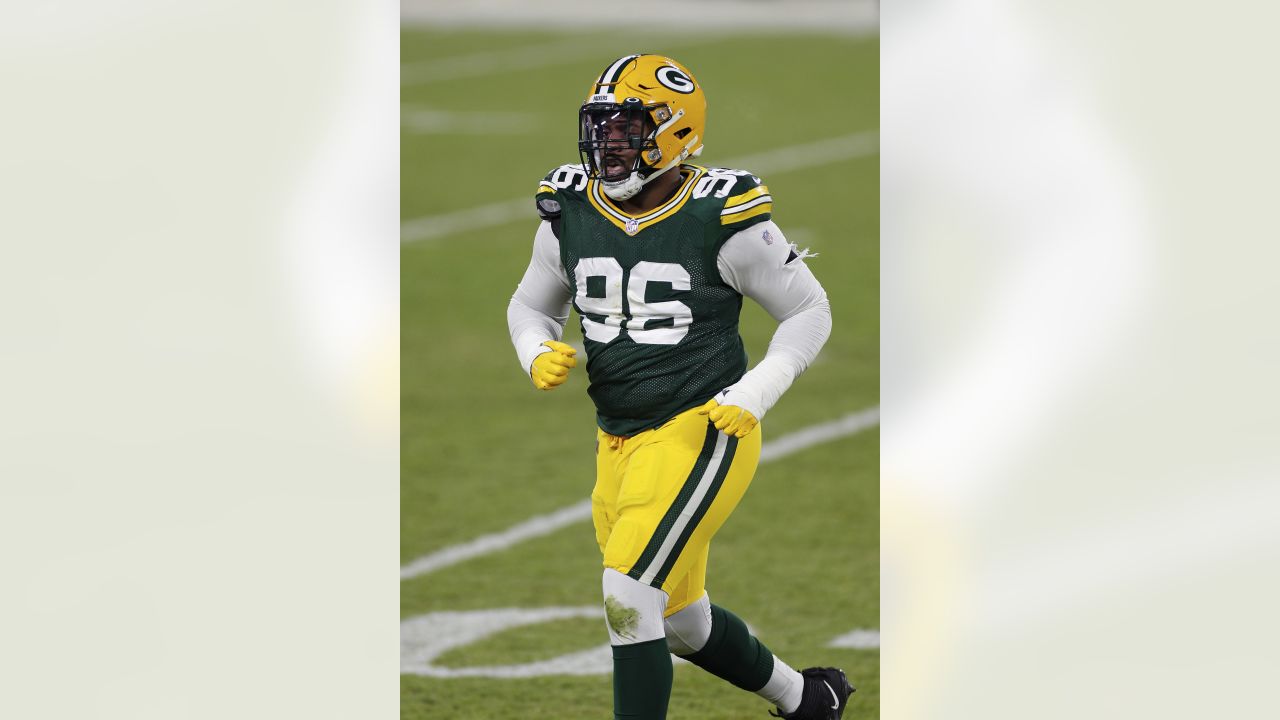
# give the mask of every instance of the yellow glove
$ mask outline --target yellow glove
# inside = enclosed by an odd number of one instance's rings
[[[541,343],[546,347],[551,348],[551,352],[540,353],[533,359],[530,375],[534,386],[540,390],[552,390],[564,382],[567,378],[570,369],[576,366],[577,362],[575,356],[577,351],[572,347],[562,342],[552,340]]]
[[[742,438],[751,433],[758,426],[758,421],[753,414],[743,408],[733,405],[721,405],[717,400],[711,399],[698,410],[698,414],[706,415],[716,428],[728,435]]]

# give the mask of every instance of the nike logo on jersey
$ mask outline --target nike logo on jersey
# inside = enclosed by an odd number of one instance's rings
[[[833,699],[833,705],[830,707],[833,709],[839,709],[839,700],[837,695],[832,687],[824,680],[823,682],[831,694]]]

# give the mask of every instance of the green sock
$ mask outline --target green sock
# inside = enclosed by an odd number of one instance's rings
[[[711,604],[712,623],[710,635],[705,645],[695,653],[683,658],[742,689],[754,692],[764,687],[771,677],[774,663],[773,655],[767,647],[750,634],[744,622],[731,612]]]
[[[614,665],[614,720],[665,720],[672,684],[672,666],[668,646],[664,637],[654,640],[632,645],[612,646]]]

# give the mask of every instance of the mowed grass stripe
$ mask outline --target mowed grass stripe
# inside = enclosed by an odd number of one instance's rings
[[[412,86],[493,76],[508,73],[523,73],[532,70],[593,60],[601,62],[612,61],[621,55],[617,38],[611,35],[606,34],[585,39],[580,35],[564,35],[542,42],[404,62],[400,66],[402,86]],[[665,52],[707,42],[704,36],[687,33],[680,36],[663,36],[661,39]],[[660,40],[656,34],[648,38],[642,33],[631,40],[633,45],[644,45]]]
[[[412,85],[485,76],[573,62],[606,54],[617,45],[616,39],[610,37],[588,43],[574,37],[562,37],[546,43],[508,48],[500,48],[434,59],[404,63],[401,67],[401,85]]]
[[[878,153],[878,131],[864,131],[858,133],[791,146],[729,160],[722,164],[727,167],[745,169],[758,175],[777,174],[860,158]],[[501,225],[533,217],[533,192],[528,197],[500,202],[437,215],[405,220],[401,227],[401,240],[403,244],[445,237],[463,230],[473,230]]]
[[[531,539],[547,535],[572,524],[590,519],[591,513],[590,498],[549,513],[533,517],[497,533],[487,534],[466,542],[449,546],[414,560],[402,567],[400,573],[401,580],[412,579],[468,560],[504,550]],[[828,422],[820,423],[780,437],[763,445],[760,462],[764,463],[778,460],[816,445],[852,435],[877,425],[879,421],[879,407],[872,407]]]

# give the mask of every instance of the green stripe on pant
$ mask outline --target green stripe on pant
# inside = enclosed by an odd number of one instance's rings
[[[709,422],[700,453],[676,498],[665,514],[651,538],[628,574],[633,579],[640,580],[656,557],[671,530],[675,525],[681,513],[694,495],[700,480],[705,475],[717,445],[719,433]]]
[[[723,456],[709,488],[692,517],[686,526],[652,582],[654,587],[661,587],[694,532],[716,498],[732,464],[738,442],[737,437],[727,437]]]

